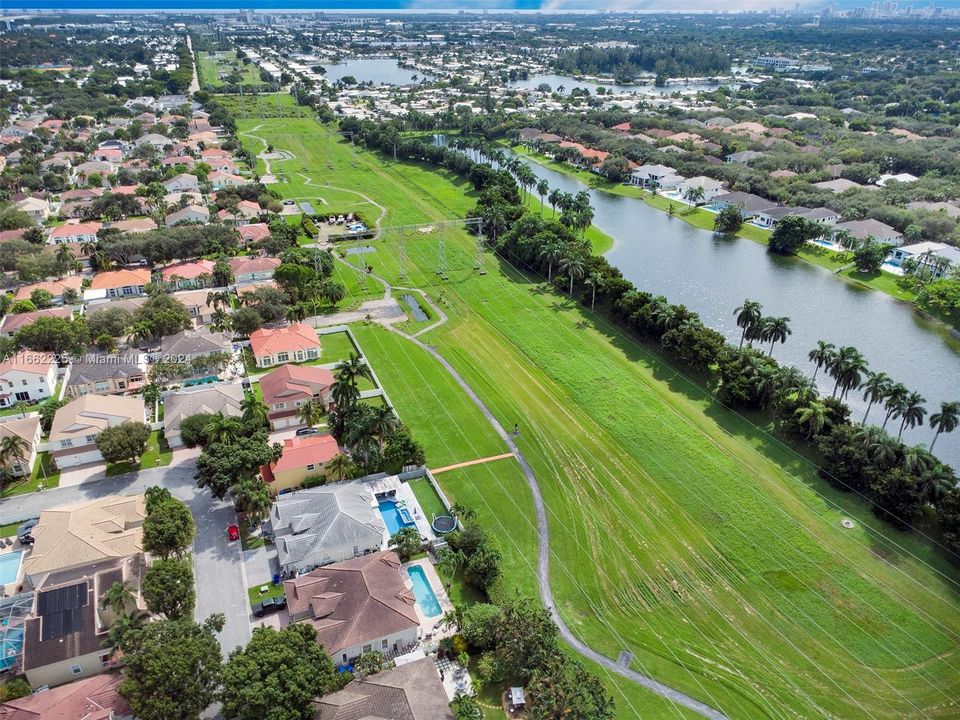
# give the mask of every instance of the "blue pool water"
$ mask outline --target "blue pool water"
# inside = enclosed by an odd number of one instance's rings
[[[412,581],[414,594],[423,614],[427,617],[435,617],[441,614],[441,607],[437,598],[422,567],[418,566],[411,566],[406,570]]]
[[[0,586],[13,583],[17,580],[23,551],[14,551],[12,552],[0,554]]]
[[[8,629],[0,633],[0,670],[6,670],[14,665],[22,649],[24,642],[24,633],[23,629],[18,627]]]
[[[378,503],[379,511],[386,525],[389,535],[394,535],[403,527],[416,525],[406,508],[399,507],[395,501],[387,500],[383,500]]]

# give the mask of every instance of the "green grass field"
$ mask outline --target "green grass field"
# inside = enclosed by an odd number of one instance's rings
[[[485,277],[473,272],[474,242],[459,230],[445,237],[449,281],[436,276],[438,245],[433,237],[405,239],[409,281],[436,297],[451,321],[423,337],[453,364],[506,427],[520,424],[519,445],[536,472],[548,509],[551,534],[551,578],[558,607],[572,631],[610,658],[626,648],[635,654],[633,667],[738,717],[955,717],[960,678],[957,573],[918,536],[900,534],[875,520],[864,503],[826,487],[811,464],[759,428],[726,409],[647,350],[548,288],[487,255]],[[349,144],[332,140],[315,121],[241,122],[298,157],[287,164],[307,163],[307,178],[359,190],[389,209],[383,227],[461,217],[474,203],[472,188],[457,179],[415,165],[395,164],[361,151],[353,168]],[[503,443],[437,362],[410,342],[375,326],[357,326],[356,335],[402,417],[425,446],[429,465],[435,467],[505,452]],[[475,508],[502,545],[509,588],[535,595],[536,537],[531,497],[516,462],[501,461],[443,473],[437,477],[449,499]],[[687,717],[676,708],[634,684],[616,680],[598,670],[616,696],[619,717]],[[377,273],[399,285],[399,234],[387,231],[377,243]],[[293,175],[274,188],[289,197],[303,193],[305,178]],[[851,531],[839,527],[844,516],[857,522]],[[333,154],[334,172],[326,170],[327,152]]]
[[[149,436],[145,452],[140,458],[138,464],[126,462],[111,464],[106,467],[105,475],[108,477],[151,468],[169,465],[172,458],[172,453],[166,440],[159,431],[154,431]]]
[[[198,70],[201,87],[215,90],[226,83],[220,77],[221,73],[231,74],[235,70],[240,76],[239,84],[248,85],[257,85],[261,83],[258,65],[254,63],[244,64],[236,58],[236,52],[232,50],[218,53],[201,52],[197,53],[199,64]]]

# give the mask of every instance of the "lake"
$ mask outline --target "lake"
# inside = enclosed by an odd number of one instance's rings
[[[697,312],[705,323],[736,344],[741,332],[735,323],[734,310],[746,297],[762,302],[765,315],[790,316],[792,333],[785,344],[775,347],[774,358],[792,364],[812,375],[815,369],[806,356],[819,340],[857,347],[875,371],[883,371],[925,397],[929,414],[938,411],[941,401],[960,400],[960,344],[949,340],[941,325],[923,320],[910,306],[882,293],[838,278],[829,271],[799,259],[769,254],[764,246],[743,238],[726,238],[692,226],[639,200],[590,189],[577,179],[522,158],[539,177],[567,193],[588,190],[595,213],[594,225],[615,239],[613,247],[605,257],[641,290],[664,296]],[[960,431],[941,435],[936,444],[936,455],[960,469]],[[928,425],[904,432],[904,441],[928,445],[933,437]],[[867,407],[860,394],[851,393],[848,401],[858,421]],[[822,394],[830,395],[834,382],[821,371],[816,378]],[[881,411],[875,407],[871,413],[871,420],[882,420]],[[888,427],[896,433],[899,424],[892,420]]]
[[[326,71],[325,78],[332,83],[347,76],[352,76],[359,82],[372,82],[376,84],[410,85],[428,80],[431,78],[416,70],[401,67],[396,59],[390,58],[352,58],[338,64],[325,65]],[[417,81],[412,80],[413,76],[417,76]]]
[[[540,84],[547,83],[554,92],[560,87],[564,87],[564,94],[568,94],[575,88],[588,89],[592,94],[596,94],[596,90],[601,87],[605,88],[606,92],[623,93],[638,93],[656,96],[678,92],[695,92],[716,90],[722,84],[713,84],[700,79],[695,82],[669,84],[664,87],[654,87],[652,83],[648,85],[631,85],[603,84],[575,79],[569,76],[553,74],[532,75],[525,80],[518,80],[507,82],[508,87],[535,91]],[[739,87],[736,83],[731,87]]]

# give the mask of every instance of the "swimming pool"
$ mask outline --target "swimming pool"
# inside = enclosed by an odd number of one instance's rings
[[[18,578],[23,551],[19,550],[6,553],[0,554],[0,586],[14,583]]]
[[[395,534],[403,527],[414,526],[415,523],[407,508],[399,506],[395,501],[389,500],[381,500],[378,504],[379,511],[387,527],[388,533],[391,536]]]
[[[431,586],[424,570],[421,566],[417,565],[406,568],[407,572],[411,579],[416,600],[425,616],[431,618],[440,615],[442,610],[438,600]]]

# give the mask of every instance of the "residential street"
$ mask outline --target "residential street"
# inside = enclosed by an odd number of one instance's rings
[[[193,554],[197,593],[196,618],[200,620],[215,612],[223,612],[226,617],[225,628],[219,636],[224,656],[238,645],[245,645],[250,637],[250,615],[246,595],[246,587],[240,542],[229,543],[226,528],[237,519],[230,501],[215,501],[208,491],[197,488],[194,480],[195,458],[181,456],[179,464],[108,478],[97,475],[90,481],[71,487],[57,488],[10,498],[0,502],[0,524],[36,517],[45,509],[116,494],[140,493],[153,484],[167,487],[175,496],[188,504],[194,517],[197,529]]]

